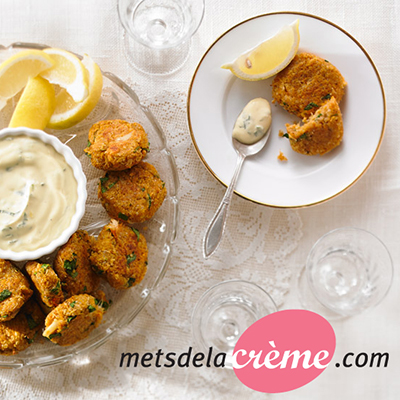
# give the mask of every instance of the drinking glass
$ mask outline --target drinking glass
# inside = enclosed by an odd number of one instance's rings
[[[277,311],[277,308],[274,302],[267,292],[257,285],[252,283],[241,280],[230,280],[218,284],[212,287],[204,293],[196,305],[192,317],[192,331],[195,342],[199,346],[206,352],[211,346],[215,352],[223,352],[227,354],[226,358],[225,367],[232,368],[232,354],[235,346],[242,333],[251,325],[262,317]]]
[[[371,233],[361,229],[344,227],[334,230],[321,237],[313,246],[308,256],[305,269],[300,276],[299,281],[301,300],[306,309],[310,306],[310,297],[305,295],[304,283],[308,284],[308,288],[320,304],[319,309],[314,311],[321,312],[321,306],[327,309],[328,317],[343,316],[352,316],[378,304],[388,292],[392,283],[393,275],[393,266],[391,257],[388,250],[381,240]]]
[[[179,69],[188,58],[191,38],[200,25],[204,14],[204,0],[118,0],[118,11],[120,20],[125,30],[124,35],[124,42],[125,50],[129,63],[142,72],[150,74],[163,75],[172,73]]]

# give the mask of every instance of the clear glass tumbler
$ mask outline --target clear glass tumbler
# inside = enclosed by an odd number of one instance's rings
[[[371,233],[361,229],[347,227],[334,230],[324,235],[314,244],[307,258],[305,273],[309,288],[316,299],[331,312],[343,316],[352,316],[378,304],[385,296],[391,287],[393,276],[393,266],[390,254],[384,243]]]
[[[232,368],[232,362],[231,357],[235,346],[242,333],[251,325],[262,317],[277,311],[277,307],[269,294],[256,284],[240,280],[232,280],[220,283],[212,287],[204,293],[196,305],[192,317],[192,331],[195,342],[199,346],[206,352],[212,346],[214,352],[222,352],[227,353],[225,367]]]
[[[127,58],[130,64],[142,72],[150,74],[163,75],[172,73],[179,69],[187,60],[189,53],[191,38],[200,25],[204,14],[204,0],[118,0],[118,11],[120,20],[125,30],[124,37],[124,42]]]

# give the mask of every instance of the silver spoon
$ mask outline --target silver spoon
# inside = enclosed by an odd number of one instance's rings
[[[224,231],[228,211],[234,190],[241,168],[246,157],[254,155],[261,151],[268,140],[271,132],[271,125],[264,136],[257,142],[250,145],[244,144],[232,137],[232,143],[238,155],[236,166],[232,179],[220,204],[207,229],[203,243],[203,256],[207,259],[215,252],[219,245]]]

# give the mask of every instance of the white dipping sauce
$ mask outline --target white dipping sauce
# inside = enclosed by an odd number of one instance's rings
[[[265,135],[269,128],[272,120],[271,113],[271,108],[269,102],[262,98],[257,98],[250,101],[244,108],[237,119],[233,130],[232,137],[240,142],[244,144],[253,144],[260,140]]]
[[[36,250],[47,245],[59,236],[69,226],[76,209],[77,195],[77,183],[72,169],[61,155],[50,145],[44,143],[38,139],[22,135],[20,136],[10,136],[0,139],[0,248],[16,252]]]

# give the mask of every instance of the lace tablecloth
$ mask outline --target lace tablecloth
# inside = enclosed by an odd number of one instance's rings
[[[293,288],[293,280],[314,241],[324,233],[339,226],[355,226],[371,230],[388,245],[394,260],[396,272],[393,286],[389,295],[379,307],[362,315],[333,324],[337,337],[337,354],[378,351],[391,353],[389,365],[386,369],[337,369],[332,365],[315,381],[303,388],[280,396],[286,399],[396,399],[400,393],[400,386],[397,374],[400,369],[400,348],[397,337],[400,327],[400,293],[397,267],[400,260],[399,233],[399,151],[400,140],[397,114],[400,110],[398,97],[400,82],[397,73],[400,33],[399,23],[400,4],[394,0],[357,2],[305,0],[256,0],[250,1],[206,0],[206,13],[201,27],[193,38],[190,57],[183,69],[169,77],[149,77],[130,68],[124,56],[122,33],[114,0],[95,1],[3,0],[0,5],[0,44],[7,45],[15,41],[36,42],[88,54],[106,71],[111,71],[127,82],[156,116],[167,137],[169,145],[176,159],[180,177],[180,230],[168,271],[158,290],[138,317],[98,349],[67,364],[50,368],[13,371],[3,370],[0,376],[0,399],[87,399],[130,398],[159,399],[213,399],[270,398],[266,395],[252,391],[239,382],[232,371],[213,368],[119,368],[121,352],[155,352],[161,348],[181,354],[194,344],[191,335],[191,312],[203,292],[215,283],[232,278],[239,278],[258,283],[270,293],[280,308],[299,307]],[[226,189],[212,178],[199,159],[191,142],[186,120],[186,96],[192,74],[202,54],[215,39],[231,26],[249,17],[266,12],[289,10],[307,12],[330,20],[348,31],[364,45],[380,71],[387,96],[388,120],[386,134],[380,153],[367,174],[350,190],[328,203],[301,211],[271,209],[251,203],[235,196],[231,207],[226,234],[219,250],[210,260],[204,262],[201,251],[201,240],[208,224]]]

